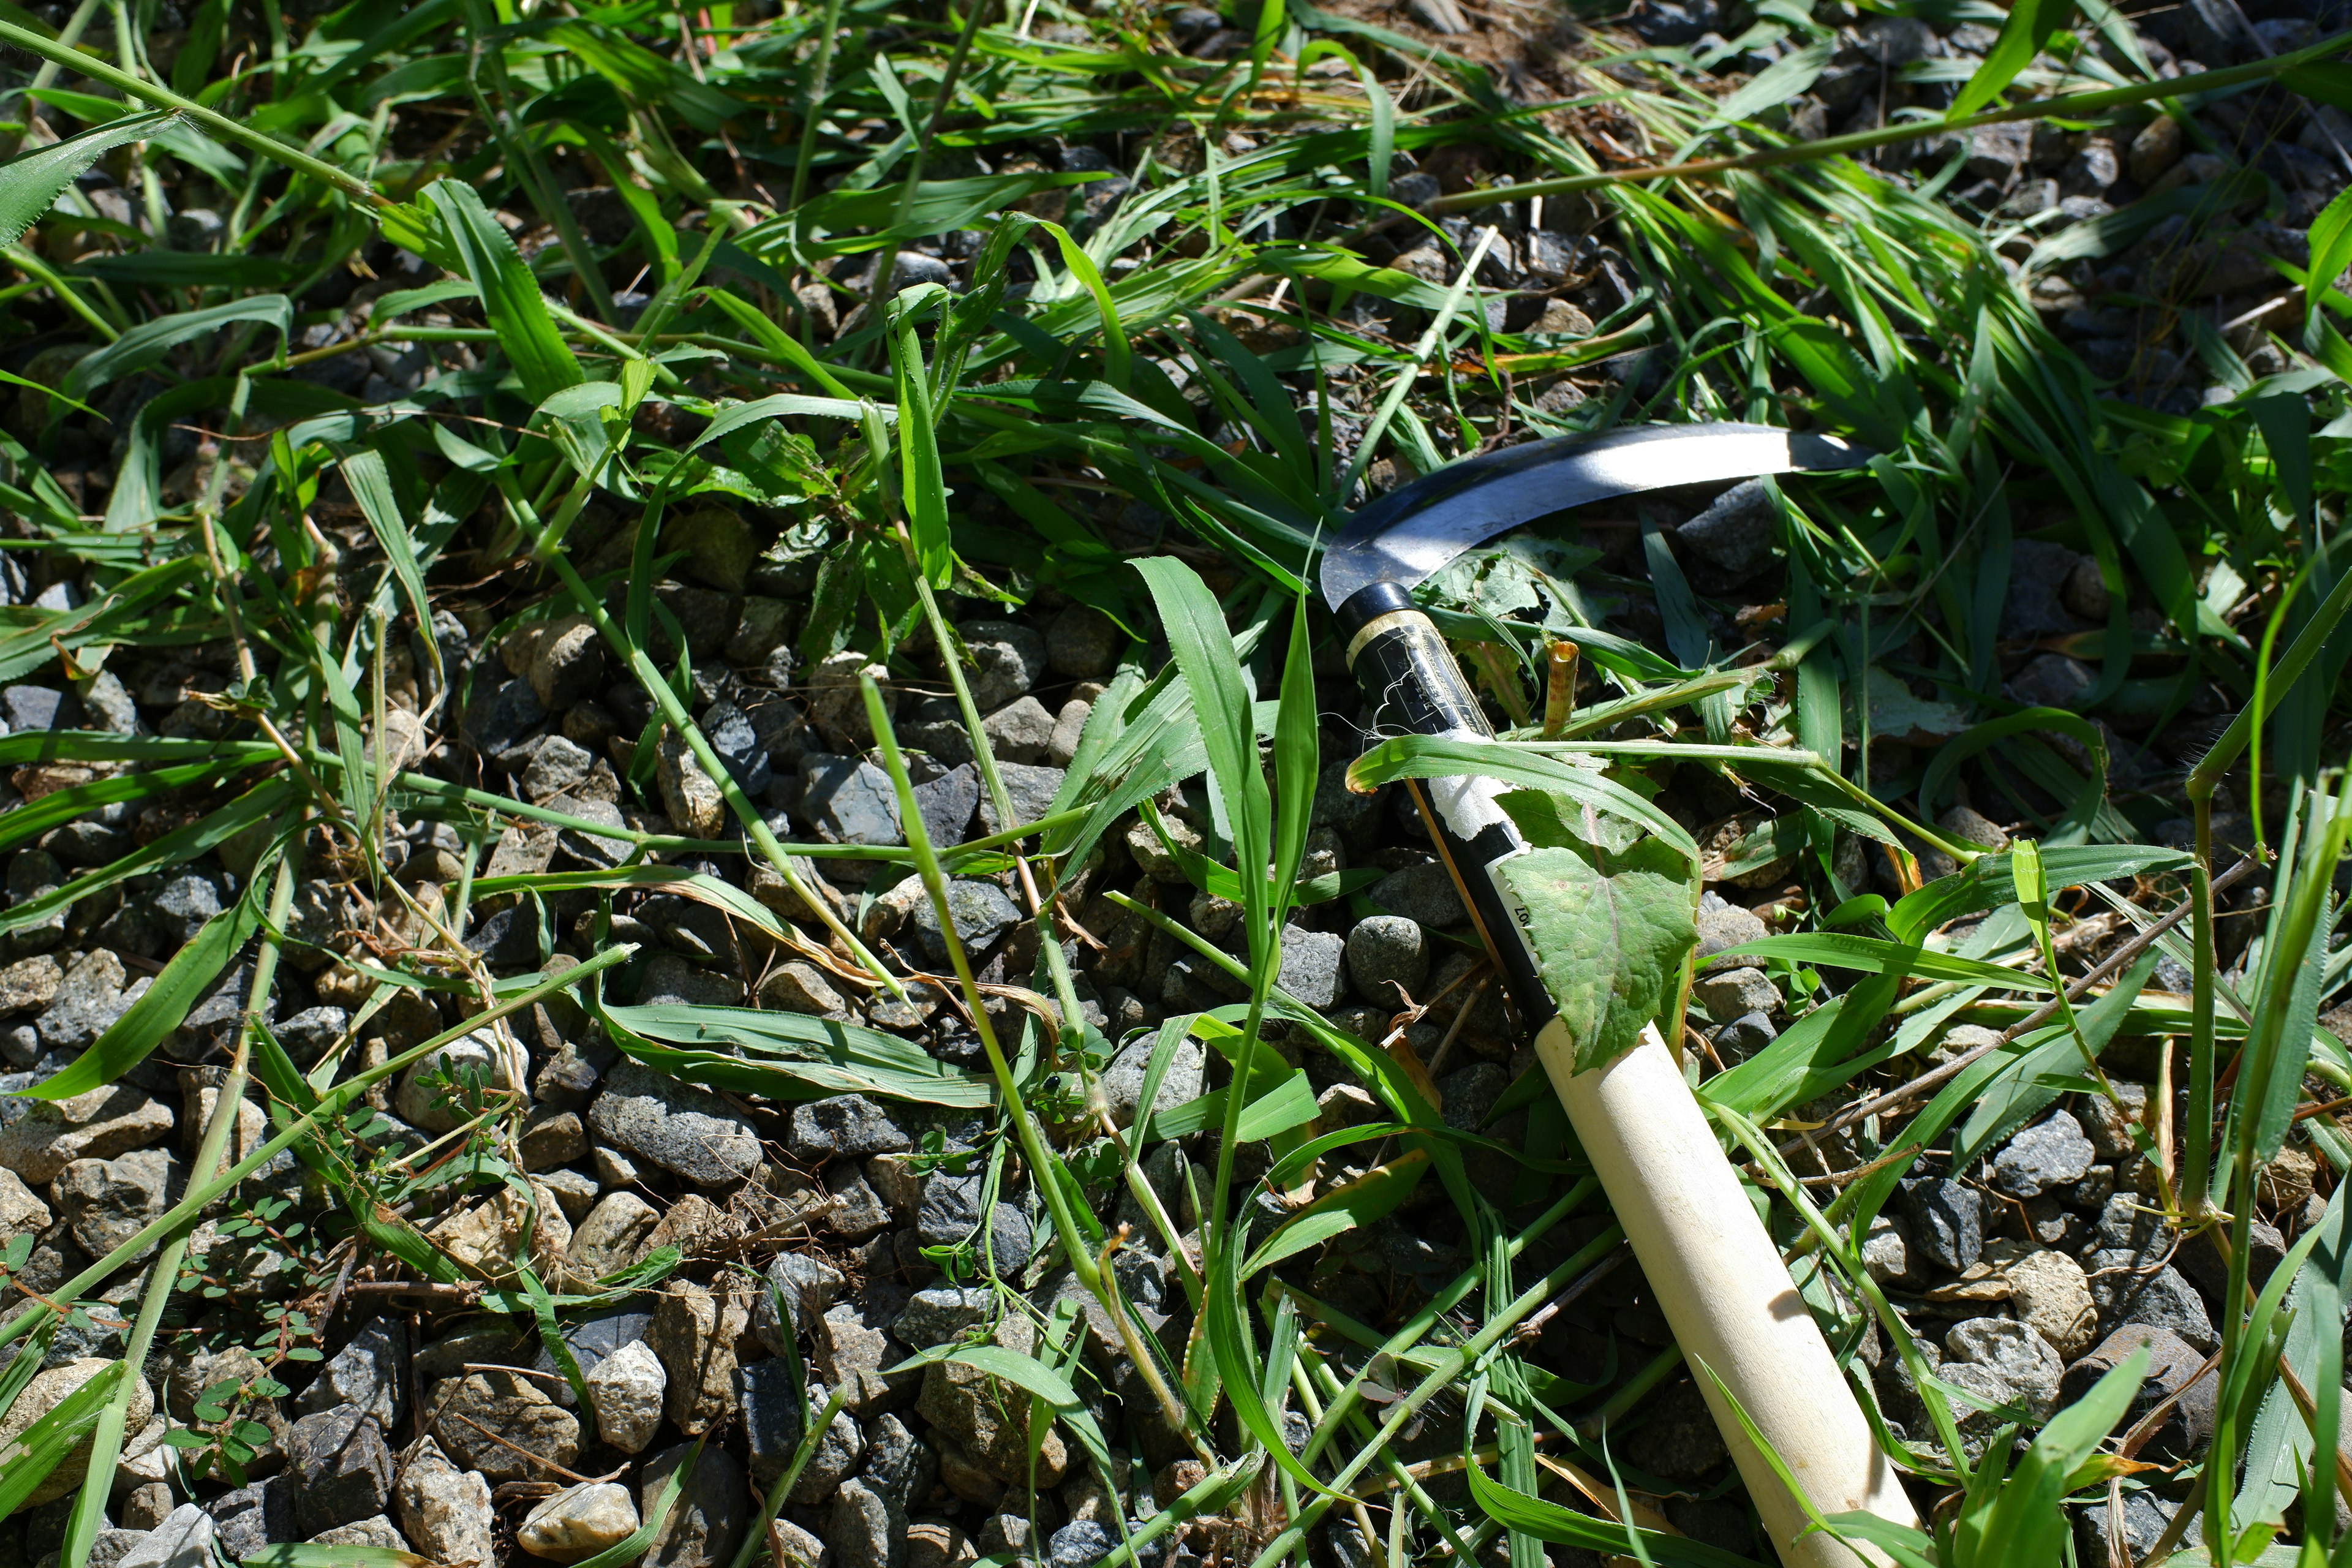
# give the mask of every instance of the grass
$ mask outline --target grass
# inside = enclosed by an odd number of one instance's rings
[[[1478,1130],[1450,1126],[1412,1047],[1350,1035],[1279,989],[1294,909],[1363,903],[1346,877],[1301,882],[1324,765],[1344,759],[1357,788],[1473,769],[1650,836],[1694,907],[1704,882],[1786,866],[1774,933],[1748,951],[1801,999],[1803,1016],[1701,1088],[1790,1244],[1792,1267],[1848,1363],[1874,1331],[1909,1368],[1931,1430],[1880,1431],[1931,1529],[1871,1537],[1906,1563],[2055,1562],[2074,1551],[2065,1500],[2117,1504],[2147,1481],[2116,1430],[2138,1377],[2120,1373],[2045,1424],[1963,1441],[1969,1407],[1861,1261],[1868,1232],[1927,1151],[1992,1149],[2063,1091],[2124,1102],[2102,1060],[2116,1039],[2173,1041],[2137,1127],[2158,1176],[2150,1205],[2228,1258],[2217,1416],[2209,1450],[2159,1478],[2242,1560],[2331,1563],[2347,1247],[2341,1188],[2258,1291],[2256,1184],[2292,1137],[2340,1173],[2352,1056],[2316,1022],[2348,968],[2336,890],[2352,805],[2344,781],[2338,545],[2352,301],[2326,288],[2270,345],[2285,370],[2172,303],[2219,391],[2193,414],[2124,402],[2045,324],[2049,299],[2161,221],[2184,218],[2174,245],[2280,195],[2242,171],[2062,232],[1958,212],[1939,197],[1951,143],[1927,135],[2032,118],[2128,132],[2279,88],[2340,101],[2340,38],[2184,82],[2093,45],[2115,23],[1966,5],[1937,17],[1999,26],[1990,62],[1929,116],[1808,142],[1784,106],[1812,77],[1731,88],[1691,49],[1533,10],[1456,37],[1389,24],[1365,7],[1242,8],[1223,58],[1181,52],[1160,12],[826,1],[788,9],[467,1],[300,16],[204,2],[158,33],[158,6],[83,4],[62,39],[13,11],[0,38],[45,64],[10,90],[4,339],[13,433],[0,438],[8,547],[87,584],[88,599],[0,608],[0,679],[88,680],[113,650],[226,649],[213,716],[180,733],[0,736],[0,759],[54,787],[0,816],[1,850],[107,808],[160,823],[121,856],[0,910],[0,934],[224,849],[251,851],[245,896],[168,960],[142,1002],[38,1094],[119,1080],[147,1058],[240,955],[253,954],[222,1105],[251,1079],[273,1135],[0,1333],[58,1333],[150,1244],[124,1359],[205,1317],[180,1265],[205,1204],[293,1150],[342,1213],[289,1249],[331,1316],[336,1274],[364,1256],[541,1324],[656,1286],[679,1256],[604,1281],[482,1280],[434,1248],[404,1215],[455,1180],[511,1175],[517,1104],[467,1089],[463,1159],[418,1173],[365,1145],[362,1094],[487,1020],[571,994],[638,1059],[700,1084],[783,1101],[857,1090],[991,1110],[993,1168],[1025,1173],[1058,1251],[1200,1473],[1164,1508],[1146,1488],[1118,1509],[1116,1563],[1222,1514],[1228,1556],[1302,1563],[1351,1525],[1362,1561],[1504,1556],[1535,1568],[1549,1544],[1670,1565],[1737,1561],[1674,1531],[1609,1432],[1682,1369],[1671,1348],[1587,1388],[1540,1363],[1538,1326],[1626,1256],[1537,1072]],[[655,588],[678,556],[673,523],[709,503],[758,510],[813,575],[799,668],[855,649],[891,682],[944,681],[1003,824],[1018,822],[961,660],[955,615],[1044,595],[1095,605],[1136,638],[1045,819],[958,847],[922,831],[883,690],[856,689],[908,826],[902,848],[780,841],[695,719],[695,633]],[[1759,605],[1690,580],[1656,524],[1607,552],[1612,523],[1480,556],[1427,596],[1498,713],[1515,726],[1488,744],[1391,739],[1357,759],[1331,752],[1318,542],[1351,506],[1477,448],[1659,419],[1758,419],[1832,430],[1882,453],[1866,476],[1792,479],[1775,490],[1784,588]],[[445,732],[472,696],[430,630],[436,607],[490,601],[500,636],[530,618],[578,614],[651,713],[624,784],[646,803],[666,733],[714,784],[715,834],[662,834],[477,788],[446,752],[399,754],[387,694],[415,680]],[[603,977],[630,955],[612,929],[656,885],[723,911],[860,994],[899,995],[907,980],[803,869],[850,858],[911,865],[940,910],[988,1073],[962,1075],[882,1033],[793,1014],[664,1018],[605,1004]],[[1145,1164],[1160,1121],[1120,1129],[1100,1110],[1104,1041],[1084,1021],[1055,900],[1141,808],[1190,879],[1241,907],[1241,958],[1116,894],[1124,907],[1223,969],[1247,999],[1160,1029],[1143,1097],[1191,1037],[1223,1064],[1213,1096],[1171,1124],[1214,1145],[1181,1226]],[[258,1022],[307,878],[395,901],[385,814],[455,829],[460,874],[366,977],[382,1005],[421,986],[477,1011],[390,1060],[299,1060]],[[1415,1313],[1369,1324],[1321,1298],[1308,1264],[1435,1182],[1469,1266]],[[2062,543],[2092,562],[2110,605],[2105,626],[2035,645],[2078,659],[2092,681],[2063,711],[2012,700],[2003,605],[2020,544]],[[1537,299],[1506,299],[1486,260],[1549,224],[1609,247],[1613,307],[1552,331]],[[1081,1333],[962,1356],[1051,1409],[1117,1493]],[[1004,873],[1041,963],[1010,1014],[945,914],[947,873]],[[507,903],[592,900],[593,956],[575,968],[495,975],[465,942]],[[83,1438],[122,1444],[132,1384],[94,1384],[0,1464],[0,1496],[19,1500]],[[488,876],[504,831],[544,824],[623,847],[611,870]],[[1377,1121],[1316,1137],[1312,1090],[1276,1050],[1307,1037],[1360,1079]],[[1147,1247],[1172,1261],[1190,1341],[1171,1348],[1121,1283],[1118,1254]],[[1743,801],[1741,837],[1702,847],[1661,794],[1712,779]],[[1742,36],[1820,71],[1832,35],[1810,6],[1777,7]],[[1221,815],[1205,853],[1179,848],[1150,803],[1204,775]],[[1962,787],[2021,827],[1991,853],[1939,825]],[[1918,1054],[1958,1021],[2005,1031],[1977,1057],[1929,1071]],[[2352,247],[2340,200],[2312,225],[2311,271],[2333,279]],[[84,1488],[62,1558],[82,1568],[108,1499]],[[772,871],[811,920],[747,897],[740,872]],[[1406,208],[1396,183],[1415,166],[1446,172],[1443,192]],[[2217,879],[2251,850],[2263,898],[2250,905]],[[1851,1140],[1826,1187],[1790,1164]],[[319,1353],[279,1309],[278,1361]],[[227,1111],[204,1130],[200,1170],[227,1150]],[[1679,1018],[1685,960],[1649,1013]]]

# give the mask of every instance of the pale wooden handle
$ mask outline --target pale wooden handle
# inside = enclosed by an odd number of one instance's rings
[[[1918,1517],[1894,1468],[1877,1448],[1858,1403],[1671,1055],[1653,1026],[1635,1048],[1604,1068],[1576,1074],[1567,1028],[1554,1018],[1534,1042],[1679,1346],[1721,1379],[1823,1515],[1860,1510],[1916,1527]],[[1697,1382],[1783,1563],[1792,1568],[1854,1568],[1855,1553],[1822,1532],[1798,1539],[1809,1521],[1708,1378]]]

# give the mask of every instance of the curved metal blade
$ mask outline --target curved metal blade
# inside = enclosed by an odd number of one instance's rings
[[[1505,448],[1450,464],[1359,510],[1324,553],[1320,577],[1327,602],[1335,608],[1359,589],[1379,581],[1417,585],[1464,550],[1529,521],[1559,510],[1638,491],[1792,471],[1844,469],[1863,466],[1873,454],[1833,437],[1738,422],[1627,428],[1595,437],[1570,437]]]

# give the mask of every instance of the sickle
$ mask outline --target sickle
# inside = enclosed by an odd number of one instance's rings
[[[1633,1049],[1598,1069],[1575,1071],[1575,1051],[1494,867],[1529,847],[1496,801],[1506,786],[1485,777],[1427,779],[1414,796],[1543,1061],[1679,1345],[1707,1370],[1694,1374],[1783,1562],[1796,1568],[1853,1568],[1854,1552],[1817,1531],[1725,1398],[1727,1390],[1824,1515],[1861,1510],[1916,1527],[1917,1515],[1681,1072],[1653,1024]],[[1833,437],[1741,423],[1639,428],[1521,445],[1438,468],[1360,510],[1324,553],[1320,584],[1347,641],[1348,662],[1371,710],[1374,731],[1490,740],[1493,732],[1444,639],[1409,591],[1465,550],[1541,515],[1643,490],[1779,473],[1858,468],[1870,455]]]

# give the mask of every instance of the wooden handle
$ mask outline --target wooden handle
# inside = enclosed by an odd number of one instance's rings
[[[1893,1467],[1877,1448],[1861,1408],[1668,1049],[1652,1026],[1635,1048],[1601,1069],[1577,1074],[1566,1027],[1556,1018],[1538,1033],[1534,1043],[1679,1346],[1720,1378],[1823,1515],[1860,1510],[1916,1527],[1918,1517]],[[1809,1521],[1711,1381],[1693,1373],[1781,1559],[1790,1568],[1855,1568],[1855,1552],[1821,1531],[1799,1539]],[[1881,1564],[1888,1560],[1869,1549],[1862,1560]]]

